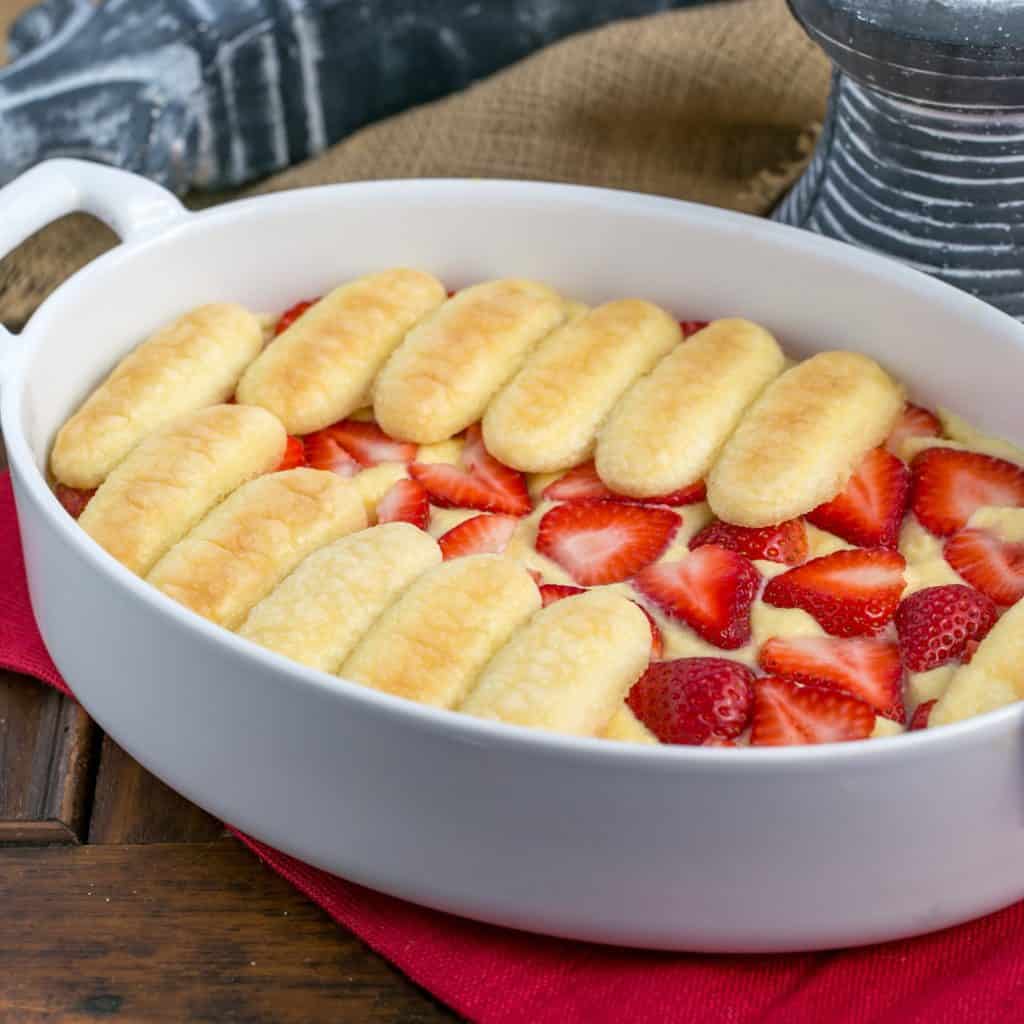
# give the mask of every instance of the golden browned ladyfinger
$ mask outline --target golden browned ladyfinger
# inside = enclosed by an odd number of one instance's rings
[[[619,709],[630,688],[647,667],[650,654],[650,627],[643,613],[633,602],[617,593],[597,589],[558,601],[535,615],[489,663],[460,709],[470,715],[567,734],[586,736],[600,736]]]
[[[491,399],[518,370],[532,348],[566,318],[567,304],[557,292],[545,285],[522,279],[504,279],[487,282],[462,290],[411,331],[390,358],[374,384],[374,408],[377,421],[386,433],[399,439],[430,444],[446,440],[479,420]]]
[[[303,467],[266,475],[244,485],[210,513],[156,564],[147,578],[149,582],[180,603],[213,622],[234,630],[242,623],[253,606],[262,599],[310,553],[344,535],[366,527],[366,517],[360,493],[353,482],[328,472]]]
[[[438,707],[456,708],[494,652],[504,644],[515,629],[541,606],[539,590],[528,572],[515,561],[494,555],[476,555],[450,560],[424,573],[377,621],[339,671],[339,676],[385,692]]]
[[[801,516],[838,495],[865,454],[885,440],[903,409],[904,391],[878,364],[866,356],[852,352],[836,351],[818,354],[787,371],[771,383],[743,417],[707,476],[708,502],[717,517],[740,526],[763,527]]]
[[[199,307],[166,326],[128,354],[59,431],[51,453],[51,469],[57,481],[73,488],[89,489],[97,487],[112,470],[144,437],[189,411],[225,401],[231,396],[244,369],[261,352],[262,332],[258,319],[238,304],[220,303]]]
[[[635,497],[667,495],[702,480],[748,406],[783,369],[784,355],[770,332],[744,319],[724,319],[714,322],[664,356],[650,373],[636,382],[617,403],[598,435],[595,459],[598,475],[612,491]]]
[[[678,323],[665,311],[646,301],[628,299],[606,303],[575,318],[544,339],[527,359],[521,370],[490,404],[483,418],[483,435],[488,450],[500,461],[525,472],[551,472],[572,467],[590,457],[599,426],[628,387],[653,367],[682,337]]]
[[[81,527],[109,553],[136,574],[143,575],[214,507],[242,484],[280,465],[287,440],[283,425],[264,409],[235,405],[216,405],[186,415],[145,438],[106,478],[78,520]]]
[[[264,647],[306,665],[334,673],[378,617],[423,572],[442,561],[440,549],[432,537],[406,522],[393,522],[350,534],[312,553],[266,597],[252,608],[238,633]]]
[[[324,428],[368,404],[370,386],[388,357],[415,323],[446,300],[446,290],[434,276],[417,270],[401,268],[370,274],[335,289],[309,309],[267,347],[245,373],[237,388],[240,401],[265,407],[280,418],[290,434],[302,435]]]

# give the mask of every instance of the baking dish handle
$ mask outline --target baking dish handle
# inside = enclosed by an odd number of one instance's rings
[[[94,215],[107,224],[126,242],[159,232],[188,215],[178,199],[160,186],[136,175],[102,165],[74,159],[56,159],[42,162],[0,190],[0,259],[32,234],[49,223],[71,212],[84,212]],[[0,326],[0,377],[14,347],[15,335]]]

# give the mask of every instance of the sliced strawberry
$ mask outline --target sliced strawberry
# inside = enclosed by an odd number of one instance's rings
[[[409,466],[410,476],[421,483],[429,493],[432,503],[441,507],[473,509],[521,516],[521,505],[517,502],[511,502],[504,496],[487,485],[483,480],[449,464],[441,463],[422,464],[414,463]]]
[[[566,585],[552,584],[544,584],[539,586],[543,607],[567,597],[586,592],[584,588]],[[664,648],[664,643],[661,631],[654,619],[642,605],[636,604],[648,620],[651,633],[651,657],[656,659],[662,656]]]
[[[886,548],[844,550],[812,560],[769,581],[763,596],[765,603],[784,608],[800,608],[812,615],[827,632],[837,636],[855,636],[875,633],[888,623],[896,610],[905,583],[903,572],[906,563],[901,555]]]
[[[306,464],[311,468],[330,471],[344,477],[352,477],[363,468],[338,442],[329,428],[306,436],[302,439]]]
[[[599,478],[593,461],[589,461],[570,470],[563,476],[546,487],[541,496],[547,500],[565,502],[596,500],[613,500],[631,504],[680,506],[705,500],[706,490],[703,480],[667,495],[637,498],[621,495],[609,489]]]
[[[55,488],[55,496],[68,513],[77,520],[80,516],[96,492],[96,489],[83,490],[74,488],[58,483]]]
[[[303,300],[296,303],[284,312],[279,318],[276,324],[274,333],[275,337],[281,334],[289,327],[304,313],[315,304],[316,300]]]
[[[503,511],[513,515],[526,515],[533,509],[524,475],[500,462],[487,452],[479,423],[467,428],[461,455],[462,464],[467,473],[481,480],[502,497]]]
[[[544,584],[539,587],[542,602],[542,607],[546,607],[551,604],[565,598],[586,592],[585,588],[567,585],[553,584]]]
[[[577,583],[587,586],[625,581],[657,559],[667,548],[682,522],[681,517],[670,510],[599,501],[558,505],[548,511],[539,523],[536,545],[537,551],[561,565]]]
[[[816,744],[864,739],[872,733],[875,723],[875,711],[866,702],[829,688],[800,684],[774,675],[755,679],[753,721],[750,742],[752,746]]]
[[[388,462],[408,463],[414,460],[418,451],[418,446],[411,443],[396,441],[383,432],[375,423],[351,420],[342,420],[327,429],[335,440],[362,466],[368,467]]]
[[[727,659],[699,657],[653,662],[627,695],[627,704],[645,726],[663,743],[695,745],[721,745],[741,734],[748,725],[752,709],[754,673],[744,665]]]
[[[999,613],[990,598],[967,586],[955,584],[927,588],[916,592],[901,603],[894,618],[904,663],[912,672],[927,671],[952,661],[963,658],[971,641],[980,642],[996,622]]]
[[[860,463],[845,488],[838,496],[807,514],[807,520],[821,529],[832,533],[853,544],[864,547],[896,547],[900,528],[908,504],[910,487],[910,471],[904,463],[883,446],[869,452]]]
[[[612,500],[617,496],[600,480],[593,461],[588,461],[570,470],[560,478],[547,486],[542,493],[542,497],[547,500],[565,502],[592,500]]]
[[[710,324],[708,321],[690,320],[683,320],[679,322],[684,338],[688,338]]]
[[[909,725],[908,731],[916,731],[927,728],[929,722],[930,714],[937,701],[933,699],[922,703],[916,708]]]
[[[871,704],[879,714],[902,723],[905,719],[902,691],[903,668],[898,643],[882,639],[795,636],[786,638],[773,637],[762,646],[758,656],[759,664],[767,673],[786,677],[801,683],[820,685],[844,691]]]
[[[430,513],[429,496],[425,488],[417,481],[409,479],[400,479],[383,496],[377,506],[377,520],[379,524],[394,522],[407,522],[423,530],[427,528]]]
[[[968,528],[959,531],[945,543],[943,551],[945,558],[962,578],[997,604],[1009,606],[1024,598],[1024,543],[1005,541],[985,530]]]
[[[286,448],[281,461],[276,470],[278,472],[289,469],[306,466],[306,459],[304,447],[302,439],[290,435],[287,439]]]
[[[750,612],[762,578],[749,560],[739,553],[714,545],[705,545],[694,550],[683,560],[652,565],[637,575],[632,585],[671,617],[684,622],[708,642],[724,649],[735,649],[743,646],[750,640]]]
[[[948,536],[965,527],[972,514],[981,506],[1024,507],[1024,469],[1011,462],[988,455],[934,446],[921,452],[912,461],[912,508],[922,525],[938,536]]]
[[[895,425],[886,442],[886,447],[892,452],[897,455],[901,452],[903,444],[907,439],[915,437],[942,437],[942,424],[933,413],[921,407],[908,402],[900,419]]]
[[[808,547],[806,530],[802,520],[788,520],[776,526],[761,528],[746,528],[719,521],[712,522],[689,541],[690,550],[706,545],[712,544],[738,552],[750,559],[761,559],[793,566],[801,564],[807,559]]]
[[[438,542],[445,560],[468,555],[488,553],[499,554],[503,552],[514,534],[519,521],[516,517],[504,515],[478,515],[463,521],[442,535]]]

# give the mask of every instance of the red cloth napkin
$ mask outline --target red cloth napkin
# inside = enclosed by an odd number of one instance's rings
[[[1024,903],[970,924],[917,939],[863,949],[817,954],[733,957],[685,955],[626,950],[544,938],[475,923],[425,909],[367,890],[304,864],[239,834],[257,856],[415,981],[468,1018],[488,1024],[529,1021],[538,1024],[595,1024],[606,1021],[670,1021],[674,1024],[919,1024],[969,1021],[973,1024],[1003,1024],[1024,1020]],[[29,604],[9,476],[0,479],[0,666],[32,675],[69,693],[42,644]]]

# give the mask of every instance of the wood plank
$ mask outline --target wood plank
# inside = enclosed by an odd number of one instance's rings
[[[74,843],[82,840],[87,829],[93,774],[93,756],[98,747],[98,732],[81,707],[45,685],[9,672],[0,672],[0,844],[31,843]]]
[[[0,900],[8,927],[0,931],[0,1019],[32,1024],[39,1021],[80,1022],[99,1018],[139,1022],[272,1021],[287,1024],[317,1020],[402,1021],[408,1024],[455,1020],[454,1016],[372,953],[231,839],[209,844],[60,847],[0,850]]]
[[[93,811],[88,832],[88,842],[96,844],[191,842],[205,842],[217,839],[225,831],[220,823],[150,774],[121,749],[109,736],[104,736],[94,796]]]

